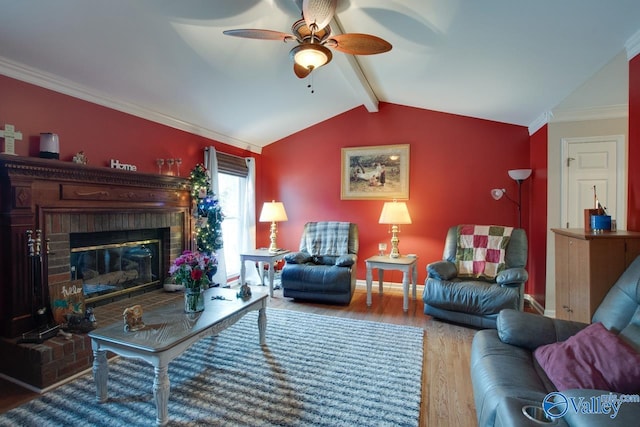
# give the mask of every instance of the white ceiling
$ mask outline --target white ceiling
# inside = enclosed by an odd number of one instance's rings
[[[600,80],[617,83],[622,76],[603,75],[602,70],[618,70],[622,67],[604,67],[624,51],[625,45],[640,28],[640,0],[338,0],[337,21],[345,33],[366,33],[380,36],[394,45],[390,53],[355,57],[335,51],[333,62],[312,72],[314,93],[293,74],[289,53],[294,44],[224,36],[222,30],[238,28],[262,28],[290,33],[290,25],[300,17],[298,0],[0,0],[0,73],[37,84],[253,151],[312,125],[359,106],[375,111],[380,101],[529,126],[564,100],[600,71]],[[605,101],[599,96],[580,95],[580,104],[588,109],[601,103],[625,105],[628,93],[626,87],[612,91]]]

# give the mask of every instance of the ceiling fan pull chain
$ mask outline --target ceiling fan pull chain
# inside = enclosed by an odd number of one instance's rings
[[[310,87],[310,92],[313,94],[315,92],[313,88],[313,73],[312,73],[308,75],[309,82],[307,86],[309,89]]]

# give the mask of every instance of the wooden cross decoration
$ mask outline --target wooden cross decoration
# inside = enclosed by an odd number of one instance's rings
[[[22,140],[22,133],[15,130],[14,125],[5,124],[5,129],[3,130],[0,129],[0,138],[4,138],[4,150],[1,154],[15,155],[15,140]]]

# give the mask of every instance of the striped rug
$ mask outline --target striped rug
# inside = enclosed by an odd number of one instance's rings
[[[252,312],[218,336],[201,340],[169,365],[171,392],[169,399],[169,426],[418,426],[421,389],[423,330],[419,328],[317,315],[285,310],[267,309],[267,346],[261,347],[258,342],[257,312]],[[152,391],[153,368],[144,362],[127,359],[109,361],[109,400],[104,404],[95,403],[95,390],[92,375],[87,374],[0,416],[0,426],[151,426],[155,424],[155,404]]]

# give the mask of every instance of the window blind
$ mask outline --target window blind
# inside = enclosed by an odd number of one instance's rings
[[[247,177],[248,173],[248,169],[246,163],[245,158],[237,156],[224,153],[217,151],[216,156],[218,164],[218,172],[241,177]]]

